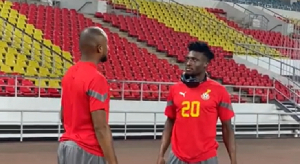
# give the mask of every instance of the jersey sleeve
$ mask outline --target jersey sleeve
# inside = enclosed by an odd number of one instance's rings
[[[95,76],[89,84],[86,93],[89,97],[90,112],[92,112],[98,110],[103,110],[108,111],[109,109],[109,87],[107,82],[105,78],[100,76]]]
[[[221,90],[220,88],[220,98],[218,108],[218,115],[221,121],[225,121],[230,120],[233,116],[234,118],[234,112],[232,107],[231,100],[230,96],[225,87],[224,86]]]
[[[170,118],[175,119],[176,117],[176,108],[175,106],[173,96],[174,98],[173,92],[174,94],[173,89],[173,85],[171,88],[170,86],[169,93],[169,94],[167,98],[167,102],[165,110],[165,115]]]

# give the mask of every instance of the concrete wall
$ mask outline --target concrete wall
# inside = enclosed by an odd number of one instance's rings
[[[98,0],[81,0],[77,1],[73,0],[60,0],[60,7],[63,8],[73,9],[77,10],[81,9],[80,10],[79,12],[89,14],[95,14],[96,11],[97,13],[98,4]],[[83,6],[85,7],[82,7]]]

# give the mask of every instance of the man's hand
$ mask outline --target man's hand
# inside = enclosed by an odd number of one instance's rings
[[[157,161],[157,164],[165,164],[166,163],[164,157],[160,156],[159,157]]]

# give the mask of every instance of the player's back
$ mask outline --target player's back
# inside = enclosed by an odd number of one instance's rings
[[[95,152],[101,152],[100,148],[97,141],[94,130],[90,110],[89,97],[87,93],[90,83],[95,76],[102,76],[97,70],[95,65],[91,63],[85,62],[79,62],[70,68],[65,75],[62,81],[62,104],[63,118],[64,122],[63,124],[65,132],[61,138],[61,141],[71,140],[75,142],[84,149],[88,149],[88,151],[95,150]],[[101,80],[99,84],[101,86]]]

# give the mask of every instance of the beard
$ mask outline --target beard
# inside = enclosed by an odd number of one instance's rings
[[[100,58],[100,63],[103,63],[107,61],[108,60],[107,55],[105,55]]]

